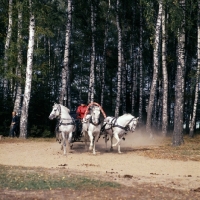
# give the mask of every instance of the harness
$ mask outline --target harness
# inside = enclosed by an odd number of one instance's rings
[[[89,119],[89,122],[95,126],[97,126],[101,123],[100,118],[97,124],[93,123],[92,119],[92,115]]]
[[[120,128],[121,129],[126,131],[130,131],[129,125],[135,118],[134,117],[125,125],[127,126],[122,126],[116,123],[117,119],[118,118],[113,118],[110,123],[109,125],[111,126],[107,129],[105,130],[109,130],[112,129],[113,132],[113,128],[116,127]],[[102,127],[102,131],[106,129],[105,128],[106,124],[109,124],[108,123],[104,124],[104,126]]]
[[[61,118],[61,108],[60,103],[58,108],[59,112],[59,116],[58,119],[60,120],[56,127],[57,128],[62,125],[74,125],[75,126],[76,125],[75,122],[74,118],[71,117],[71,119],[63,118]],[[69,120],[72,122],[65,123],[64,124],[63,120]]]

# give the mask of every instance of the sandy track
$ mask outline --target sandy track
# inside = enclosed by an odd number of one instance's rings
[[[147,140],[142,140],[143,144],[141,142],[141,138],[135,138],[131,145],[130,142],[132,138],[127,137],[125,142],[122,143],[122,154],[118,154],[116,149],[112,152],[106,152],[104,143],[102,139],[98,142],[96,148],[98,154],[94,155],[90,152],[85,152],[83,143],[75,143],[71,152],[68,156],[64,156],[62,151],[60,149],[60,145],[54,141],[50,142],[41,142],[29,141],[23,142],[17,139],[14,143],[0,143],[0,164],[7,165],[31,167],[40,167],[57,169],[58,168],[66,168],[69,172],[74,172],[82,174],[91,174],[101,176],[107,179],[119,182],[130,186],[136,182],[141,183],[152,183],[165,186],[172,188],[188,190],[198,188],[200,184],[200,163],[193,161],[178,161],[174,160],[152,159],[137,155],[138,147],[141,151],[143,147],[146,148],[150,145],[158,146],[155,141],[151,143]]]

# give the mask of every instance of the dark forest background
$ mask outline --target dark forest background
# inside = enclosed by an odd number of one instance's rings
[[[61,84],[61,72],[63,65],[67,16],[67,1],[61,0],[33,0],[33,9],[35,13],[35,40],[31,96],[29,108],[28,125],[28,137],[49,137],[54,136],[55,121],[50,121],[48,117],[52,109],[54,102],[59,102],[59,95]],[[155,0],[119,0],[119,15],[122,34],[123,62],[122,77],[124,85],[123,87],[119,111],[120,115],[125,112],[130,113],[137,117],[139,116],[139,109],[141,109],[140,123],[139,127],[145,126],[146,122],[148,102],[153,74],[153,42],[155,38],[155,28],[158,11],[159,1]],[[8,27],[8,13],[9,7],[8,0],[0,0],[0,76],[1,80],[0,85],[0,134],[7,136],[9,131],[14,103],[16,96],[16,91],[17,83],[20,82],[23,89],[25,82],[25,72],[27,64],[27,46],[29,37],[28,33],[29,19],[29,9],[28,0],[21,1],[13,0],[12,29],[12,35],[10,45],[8,50],[7,69],[5,73],[5,44]],[[116,0],[94,0],[95,8],[95,22],[96,26],[95,37],[95,46],[96,50],[95,65],[95,94],[94,101],[100,104],[102,92],[102,67],[106,62],[105,69],[105,85],[103,94],[104,100],[102,107],[107,115],[114,116],[117,92],[118,54],[118,38],[116,22]],[[71,98],[70,110],[75,111],[81,100],[88,101],[88,94],[90,67],[91,45],[91,18],[90,8],[92,0],[72,0],[72,29],[71,31],[69,72],[70,82],[71,94],[63,100],[63,104],[67,106],[68,98]],[[183,117],[184,131],[187,135],[189,132],[189,125],[192,115],[194,101],[197,67],[197,41],[198,1],[192,0],[188,0],[185,4],[185,31],[186,39],[185,46],[184,101],[182,105],[184,109]],[[173,132],[174,122],[175,82],[175,76],[177,68],[177,36],[178,28],[182,20],[180,12],[179,1],[163,0],[166,12],[167,48],[168,96],[168,133]],[[158,58],[160,62],[158,70],[158,81],[156,90],[155,103],[152,116],[152,126],[155,132],[160,132],[162,124],[162,104],[161,102],[163,94],[162,83],[163,80],[161,54]],[[17,38],[18,22],[18,9],[21,5],[23,9],[23,23],[21,44],[23,61],[20,78],[16,73],[16,69],[18,52],[17,46],[18,42]],[[200,118],[199,112],[200,104],[198,103],[195,129],[199,128]],[[5,99],[5,91],[3,79],[8,81],[7,95]],[[107,39],[105,36],[105,30],[107,30]],[[20,99],[23,100],[23,91]],[[20,117],[20,109],[17,112]],[[142,96],[142,103],[139,101]]]

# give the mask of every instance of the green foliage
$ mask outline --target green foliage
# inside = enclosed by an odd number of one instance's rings
[[[49,127],[41,126],[42,125],[36,126],[38,125],[33,125],[30,129],[29,137],[37,137],[48,138],[53,136],[51,130],[50,132]]]
[[[45,129],[42,134],[42,137],[46,138],[47,137],[52,137],[52,134],[49,130]]]
[[[41,136],[42,132],[43,131],[36,126],[37,125],[33,125],[30,130],[30,137],[37,137]]]

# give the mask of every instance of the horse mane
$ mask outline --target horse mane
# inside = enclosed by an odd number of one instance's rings
[[[63,109],[68,112],[71,112],[69,111],[71,110],[66,107],[60,104],[60,105],[62,108]]]

